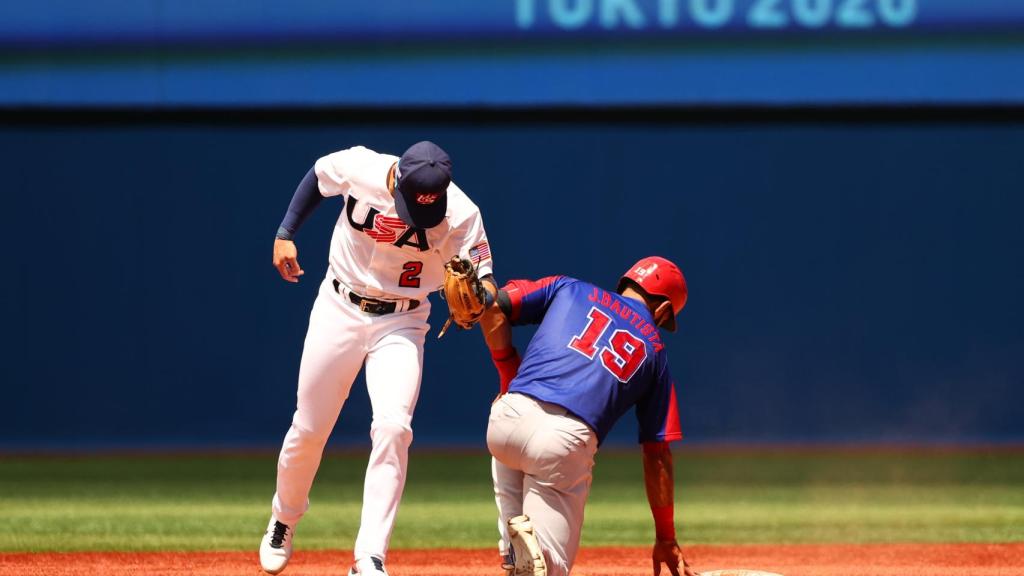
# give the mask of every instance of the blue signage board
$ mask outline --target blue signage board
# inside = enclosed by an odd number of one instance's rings
[[[971,33],[1004,30],[1020,30],[1024,25],[1024,3],[1011,0],[491,0],[381,0],[362,2],[335,0],[220,1],[106,0],[24,0],[0,3],[0,46],[61,46],[120,43],[179,44],[200,41],[232,42],[237,40],[300,41],[314,39],[343,43],[378,41],[429,40],[445,43],[461,39],[497,40],[543,38],[614,37],[648,37],[761,36],[773,33],[801,35],[960,31]]]
[[[411,106],[688,105],[971,104],[1024,104],[1024,0],[377,0],[370,2],[335,0],[12,0],[0,4],[0,106]]]

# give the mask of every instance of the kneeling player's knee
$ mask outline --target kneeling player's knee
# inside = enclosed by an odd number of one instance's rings
[[[373,420],[370,431],[372,442],[375,444],[396,444],[408,447],[412,443],[413,433],[411,427],[402,423],[390,420]]]

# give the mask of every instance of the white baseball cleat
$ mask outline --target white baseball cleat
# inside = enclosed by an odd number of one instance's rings
[[[260,547],[260,558],[262,569],[269,574],[277,574],[284,570],[288,563],[292,554],[292,542],[294,530],[289,526],[278,521],[272,516]]]
[[[535,536],[532,524],[528,516],[522,515],[511,518],[508,522],[509,533],[513,551],[514,563],[513,576],[547,576],[546,562],[539,544]]]
[[[383,561],[375,556],[369,556],[356,561],[355,565],[350,569],[349,576],[389,576],[383,565]]]

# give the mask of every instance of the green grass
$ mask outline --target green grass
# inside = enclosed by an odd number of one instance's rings
[[[676,451],[677,522],[687,543],[830,542],[993,542],[1024,541],[1024,452],[863,452],[695,451]],[[267,520],[274,485],[275,455],[250,456],[27,458],[0,458],[0,512],[8,528],[0,533],[0,551],[141,550],[254,550]],[[393,547],[491,547],[496,540],[493,499],[486,456],[413,452],[408,485],[392,543]],[[583,537],[584,545],[646,545],[652,538],[652,523],[644,494],[639,454],[632,452],[599,453]],[[351,548],[358,526],[365,456],[331,455],[324,462],[311,496],[312,506],[299,529],[297,545],[305,549]]]

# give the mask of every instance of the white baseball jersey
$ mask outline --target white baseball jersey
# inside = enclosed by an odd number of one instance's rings
[[[438,226],[428,229],[410,227],[398,217],[394,200],[387,187],[388,171],[400,158],[358,146],[322,157],[314,164],[320,192],[325,197],[344,195],[345,204],[334,231],[330,249],[330,273],[358,294],[384,299],[407,298],[422,299],[442,285],[444,264],[454,255],[459,255],[477,264],[480,277],[492,273],[492,259],[479,209],[454,182],[449,185],[446,217]]]

